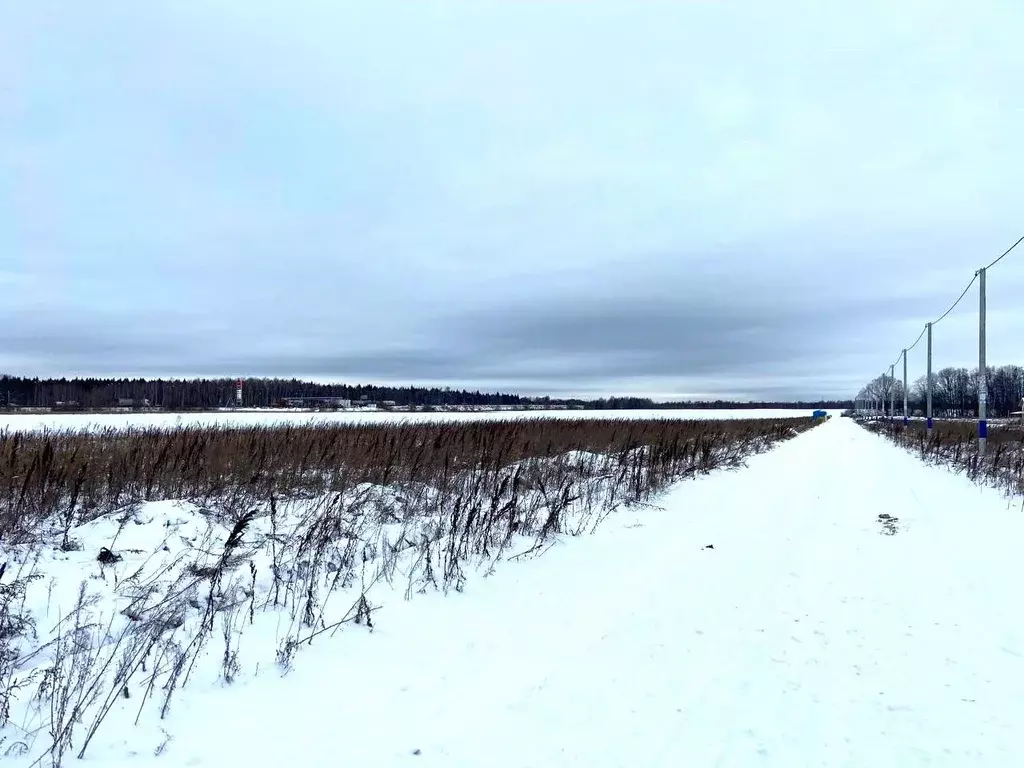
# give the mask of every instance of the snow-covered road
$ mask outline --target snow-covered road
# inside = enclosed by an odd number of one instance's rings
[[[240,688],[186,692],[165,727],[175,736],[159,764],[218,766],[410,766],[460,768],[719,766],[1024,766],[1024,743],[1017,732],[1024,716],[1024,613],[1019,608],[1024,513],[995,492],[921,462],[845,419],[836,419],[751,461],[748,468],[682,483],[661,500],[662,509],[625,512],[590,536],[561,543],[539,558],[501,565],[492,577],[472,581],[463,595],[420,597],[383,606],[373,635],[354,628],[301,652],[294,671],[282,680],[270,671]],[[886,535],[878,514],[898,516],[894,535]]]

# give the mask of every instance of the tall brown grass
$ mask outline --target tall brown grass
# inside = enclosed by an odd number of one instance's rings
[[[451,477],[469,469],[492,473],[526,459],[551,458],[576,450],[616,456],[631,481],[654,483],[726,463],[812,425],[805,419],[747,420],[518,420],[423,424],[263,426],[224,429],[200,427],[109,430],[92,433],[64,431],[0,434],[0,540],[8,541],[29,535],[38,521],[59,516],[71,527],[135,502],[170,498],[242,506],[253,498],[313,496],[365,483],[384,485],[395,482],[423,483],[443,489]]]

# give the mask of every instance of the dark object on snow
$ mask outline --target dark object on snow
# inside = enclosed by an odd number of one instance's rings
[[[421,749],[416,748],[412,753],[412,755],[417,756],[421,755],[422,753]]]
[[[121,556],[114,553],[106,547],[102,547],[97,558],[98,561],[104,564],[108,564],[118,562],[122,560]]]
[[[895,535],[898,531],[897,523],[900,522],[898,518],[886,513],[878,514],[878,520],[882,525],[882,533],[885,535]]]
[[[714,546],[711,544],[705,546],[705,549],[714,549]]]

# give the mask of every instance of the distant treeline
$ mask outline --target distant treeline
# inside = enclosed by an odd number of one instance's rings
[[[151,406],[169,409],[209,409],[235,405],[236,379],[100,379],[96,378],[48,379],[0,376],[0,402],[15,407],[53,407],[59,403],[87,408],[103,408],[115,406],[120,399],[148,400]],[[497,393],[491,394],[443,388],[399,387],[366,385],[320,384],[292,379],[250,378],[243,382],[243,406],[248,407],[276,407],[287,397],[331,397],[358,400],[363,397],[372,401],[393,401],[397,405],[518,405],[522,399],[515,395]]]
[[[777,409],[813,410],[821,408],[828,409],[845,409],[851,407],[852,401],[821,400],[817,401],[728,401],[724,400],[656,402],[650,399],[633,397],[614,397],[592,400],[543,398],[522,398],[529,403],[548,403],[555,405],[581,406],[592,410],[659,409],[663,410],[676,409],[705,410]]]
[[[975,417],[977,413],[980,377],[978,368],[946,367],[932,373],[932,403],[934,416],[954,418]],[[992,418],[1004,417],[1021,410],[1024,397],[1024,367],[1016,365],[987,366],[985,380],[987,417]],[[897,413],[902,413],[903,385],[900,377],[894,378],[880,376],[869,383],[856,397],[864,407],[872,407],[884,402],[886,409],[890,400],[895,404]],[[909,384],[907,395],[908,408],[912,414],[923,414],[926,409],[928,379],[925,374]]]
[[[246,378],[243,387],[243,407],[277,407],[288,397],[328,397],[381,402],[392,401],[397,406],[564,406],[603,410],[691,408],[697,409],[782,408],[844,408],[850,404],[844,402],[746,402],[714,401],[658,403],[646,398],[617,397],[588,400],[580,399],[530,398],[512,394],[491,393],[435,387],[398,387],[369,385],[321,384],[294,379]],[[123,399],[149,402],[150,406],[173,410],[209,409],[232,406],[235,402],[236,379],[102,379],[98,378],[44,379],[2,375],[0,379],[0,406],[36,408],[58,407],[93,409],[114,407]]]

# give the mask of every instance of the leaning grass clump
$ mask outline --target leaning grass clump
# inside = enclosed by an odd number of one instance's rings
[[[672,483],[720,468],[740,466],[745,458],[813,427],[811,419],[751,420],[516,420],[445,423],[278,426],[0,434],[0,570],[7,551],[21,564],[0,577],[0,755],[7,741],[59,764],[66,753],[82,757],[112,710],[136,723],[149,711],[166,718],[177,692],[198,674],[209,674],[204,659],[214,659],[223,685],[267,661],[287,673],[301,649],[347,625],[376,626],[380,589],[395,588],[406,597],[429,591],[464,590],[474,570],[490,572],[501,559],[539,554],[554,536],[586,534],[621,506],[648,503]],[[39,591],[38,553],[48,550],[91,563],[69,609],[45,623],[54,633],[39,638],[30,595]],[[120,547],[122,536],[152,524],[145,501],[178,500],[188,508],[150,552],[131,554]],[[266,616],[274,628],[271,658],[253,658],[249,650],[262,636],[251,631]],[[81,547],[98,525],[111,532],[100,556]]]

